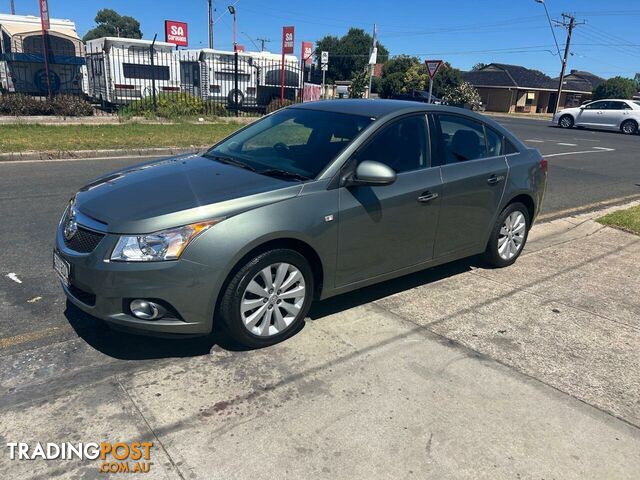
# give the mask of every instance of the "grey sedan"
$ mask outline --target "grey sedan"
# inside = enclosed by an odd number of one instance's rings
[[[237,340],[253,348],[273,344],[298,331],[312,302],[468,256],[482,254],[490,266],[510,266],[522,252],[530,228],[542,205],[548,166],[537,150],[530,149],[490,118],[457,108],[390,100],[341,100],[307,103],[283,109],[246,126],[201,154],[184,155],[142,164],[101,177],[80,189],[67,205],[57,231],[53,265],[70,302],[115,327],[133,331],[178,336],[209,334],[215,322],[222,322]]]

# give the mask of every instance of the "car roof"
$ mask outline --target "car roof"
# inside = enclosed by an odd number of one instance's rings
[[[341,99],[337,100],[323,100],[298,104],[289,108],[296,108],[358,115],[376,118],[379,118],[391,113],[422,111],[426,110],[425,104],[413,101],[382,99]]]

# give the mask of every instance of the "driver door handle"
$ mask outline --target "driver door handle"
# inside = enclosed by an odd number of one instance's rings
[[[489,176],[487,180],[487,183],[490,185],[494,185],[499,183],[505,179],[506,178],[502,175],[498,175],[492,174],[494,175]]]
[[[437,198],[438,198],[438,194],[427,191],[428,192],[424,192],[421,196],[419,196],[417,200],[422,203],[426,203]]]

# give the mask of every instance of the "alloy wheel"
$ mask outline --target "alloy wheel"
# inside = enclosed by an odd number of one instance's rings
[[[627,121],[622,125],[622,129],[625,134],[632,134],[636,133],[638,127],[637,126],[633,121]]]
[[[573,123],[572,119],[568,116],[565,116],[561,118],[560,123],[563,128],[568,128],[572,127]]]
[[[304,304],[306,296],[306,289],[304,277],[298,268],[288,263],[275,263],[263,269],[254,276],[247,286],[243,294],[240,307],[241,318],[246,329],[254,335],[265,337],[277,335],[290,326],[300,312]]]
[[[500,230],[498,237],[498,255],[504,260],[509,260],[518,254],[522,247],[524,242],[526,231],[526,218],[524,214],[518,210],[514,210],[506,218]]]

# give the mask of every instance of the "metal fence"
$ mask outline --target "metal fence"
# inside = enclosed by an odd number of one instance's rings
[[[177,50],[169,44],[121,39],[99,39],[87,42],[80,52],[74,50],[64,55],[51,49],[47,58],[49,73],[47,77],[41,43],[33,40],[33,52],[2,56],[0,60],[0,73],[3,77],[3,91],[46,96],[50,90],[53,95],[70,94],[84,97],[94,105],[97,113],[119,111],[130,115],[162,114],[188,116],[238,116],[264,113],[272,102],[279,102],[282,95],[289,102],[303,101],[304,81],[309,75],[295,57],[286,57],[283,65],[281,55],[264,52],[226,52],[206,49],[196,50]]]

